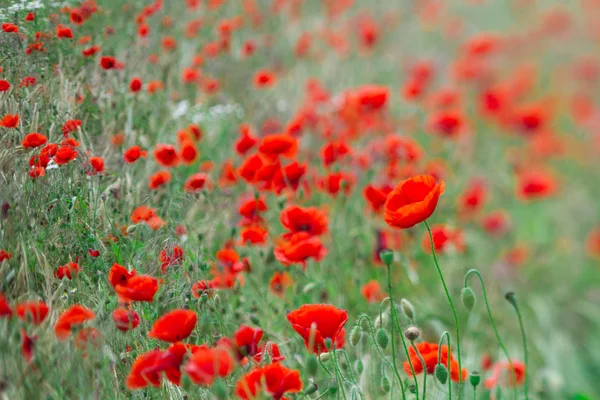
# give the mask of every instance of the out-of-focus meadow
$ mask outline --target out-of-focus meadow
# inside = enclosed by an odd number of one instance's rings
[[[107,0],[72,2],[0,0],[0,394],[7,399],[121,398],[226,399],[595,399],[600,394],[600,1],[494,0]]]

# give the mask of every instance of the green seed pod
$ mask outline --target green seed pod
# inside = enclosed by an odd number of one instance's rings
[[[377,343],[382,349],[386,349],[389,342],[389,337],[386,331],[382,328],[379,328],[376,334],[376,339]]]
[[[310,354],[307,359],[306,364],[306,370],[308,375],[311,376],[315,376],[317,372],[318,368],[318,361],[315,355],[314,354]]]
[[[215,381],[212,387],[212,391],[217,399],[220,400],[224,400],[228,399],[228,392],[227,387],[223,381],[219,379]]]
[[[328,350],[332,349],[333,343],[331,338],[325,338],[324,341],[324,343],[326,347]]]
[[[321,362],[325,363],[329,361],[330,359],[330,353],[326,352],[320,354],[319,357],[321,361]]]
[[[309,395],[313,394],[318,391],[318,387],[316,383],[312,382],[305,388],[304,393],[305,395]]]
[[[360,359],[356,361],[356,364],[355,368],[358,374],[361,375],[364,369],[364,365],[362,361]]]
[[[436,378],[437,378],[440,383],[444,384],[447,382],[449,374],[447,369],[445,365],[441,364],[437,364],[434,373]]]
[[[469,380],[471,385],[475,388],[478,386],[481,380],[481,377],[479,373],[477,372],[471,372],[469,376]]]
[[[402,299],[400,305],[401,310],[404,315],[410,319],[414,319],[415,315],[415,313],[413,305],[408,300],[404,299]]]
[[[361,330],[359,326],[357,324],[351,331],[349,337],[350,344],[353,346],[357,346],[360,341],[361,337]]]
[[[389,379],[388,380],[387,376],[382,376],[380,383],[381,389],[384,393],[388,393],[390,391],[391,387],[391,385]]]
[[[473,308],[475,304],[476,300],[475,295],[473,291],[470,287],[467,286],[462,289],[461,294],[461,301],[467,310],[471,311]]]
[[[392,251],[388,250],[383,250],[379,253],[380,257],[380,258],[384,264],[389,265],[394,261],[394,254]]]
[[[505,299],[515,307],[517,307],[516,302],[516,296],[514,292],[509,292],[505,294]]]

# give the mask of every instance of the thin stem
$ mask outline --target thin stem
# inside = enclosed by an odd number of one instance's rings
[[[385,357],[377,342],[375,335],[374,329],[370,319],[367,315],[361,315],[358,320],[359,325],[363,318],[367,320],[371,332],[371,336],[377,350],[382,360],[392,368],[400,385],[403,400],[407,399],[406,398],[405,390],[404,385],[399,374],[397,370],[393,368],[393,364]]]
[[[464,281],[464,287],[467,287],[468,283],[468,279],[470,275],[474,274],[478,277],[481,284],[483,296],[488,315],[495,334],[497,340],[503,352],[507,359],[514,376],[516,383],[516,371],[513,364],[512,360],[509,354],[507,349],[502,341],[496,326],[495,321],[492,315],[488,300],[485,286],[484,281],[479,271],[475,269],[471,269],[466,273]],[[518,392],[516,384],[514,386],[514,397],[516,400],[518,396]]]
[[[391,330],[392,360],[392,364],[397,376],[400,376],[397,370],[396,361],[395,340],[394,336],[395,326],[397,319],[395,305],[393,299],[392,290],[391,267],[391,263],[387,265],[388,285],[388,296],[390,305],[391,313]],[[403,330],[399,329],[400,336],[404,347],[405,352],[407,356],[407,360],[411,369],[416,390],[418,400],[418,383],[416,375],[406,344],[402,335],[402,331]]]
[[[529,373],[528,364],[528,351],[526,337],[525,328],[523,322],[521,313],[517,303],[516,297],[514,293],[510,292],[506,294],[506,298],[511,304],[514,308],[517,314],[518,319],[522,337],[524,355],[525,373],[524,389],[525,393],[525,400],[529,399],[528,395],[529,387],[528,377]],[[516,379],[514,383],[516,387]]]
[[[441,362],[441,352],[444,338],[446,338],[448,345],[448,350],[451,349],[450,334],[446,331],[444,331],[440,338],[438,349],[438,364],[442,363]],[[449,376],[448,381],[448,386],[449,400],[453,399],[452,398],[452,394],[451,373],[451,360],[450,355],[448,351],[447,364],[448,372]],[[459,373],[460,375],[460,370]]]
[[[422,399],[426,399],[427,378],[427,367],[422,356],[419,351],[413,340],[411,340],[411,344],[417,355],[420,361],[423,368],[423,376],[424,374],[423,383],[423,388]],[[417,391],[417,395],[418,397],[418,393]]]
[[[453,314],[455,324],[457,345],[457,354],[459,375],[458,388],[458,399],[461,400],[462,378],[462,365],[461,361],[460,340],[460,328],[458,319],[455,307],[453,303],[445,281],[440,267],[437,258],[435,251],[433,238],[431,230],[429,225],[426,219],[424,222],[428,232],[430,239],[431,248],[434,261],[435,264],[446,294],[449,303]],[[449,345],[448,354],[449,361],[451,357],[451,350]]]

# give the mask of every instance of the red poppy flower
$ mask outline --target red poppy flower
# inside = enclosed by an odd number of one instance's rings
[[[274,249],[274,254],[277,260],[285,265],[300,264],[306,269],[306,261],[310,258],[314,258],[316,262],[321,260],[327,255],[327,249],[322,243],[319,237],[310,235],[308,232],[299,232],[290,235],[286,235],[282,238]]]
[[[21,344],[21,352],[26,361],[30,363],[33,358],[33,354],[35,342],[37,339],[37,335],[29,336],[25,330],[22,329],[20,330],[22,339]]]
[[[125,162],[129,163],[133,163],[139,159],[140,157],[145,158],[147,154],[147,152],[143,150],[138,146],[137,145],[129,148],[130,149],[125,150],[124,155],[123,157]]]
[[[192,332],[196,324],[197,316],[195,312],[191,310],[179,309],[167,313],[160,317],[154,324],[151,331],[148,334],[149,337],[173,343],[181,341],[188,337]]]
[[[438,363],[438,353],[439,345],[435,343],[423,342],[416,345],[419,352],[425,364],[428,374],[433,374]],[[409,347],[409,356],[416,374],[422,373],[424,369],[416,352],[413,347]],[[454,358],[453,354],[450,354],[450,376],[453,381],[459,381],[459,373],[458,364]],[[448,346],[442,345],[440,364],[447,366],[448,364]],[[413,376],[409,362],[404,362],[404,371],[410,376]],[[462,381],[466,380],[467,374],[467,369],[462,369]]]
[[[262,195],[257,198],[253,198],[245,201],[241,203],[238,209],[239,214],[249,221],[261,221],[260,214],[261,213],[267,210],[267,206]]]
[[[235,148],[239,155],[244,155],[258,143],[258,138],[254,135],[250,126],[246,124],[242,124],[239,128],[239,133],[240,135],[238,139],[235,143]]]
[[[235,391],[235,395],[242,399],[246,400],[262,398],[261,393],[273,399],[277,400],[284,399],[284,394],[289,393],[296,393],[302,390],[303,385],[301,380],[299,371],[286,368],[279,363],[275,363],[262,367],[257,367],[241,377],[236,386]]]
[[[351,154],[352,150],[345,142],[331,142],[321,147],[321,156],[324,166],[327,167],[331,165],[340,159],[347,155]]]
[[[519,173],[518,178],[516,191],[517,193],[517,198],[527,201],[542,199],[549,197],[557,191],[557,182],[553,175],[543,171],[527,170]]]
[[[485,185],[482,181],[478,180],[472,180],[469,184],[469,186],[458,199],[459,212],[463,214],[472,214],[478,212],[485,204],[487,197],[487,190]]]
[[[115,291],[120,298],[125,301],[129,301],[152,302],[155,294],[158,290],[158,279],[145,275],[134,275],[127,279],[126,284],[117,284],[115,287]]]
[[[130,218],[132,222],[136,224],[145,221],[147,221],[156,215],[156,209],[147,207],[148,206],[142,205],[133,210],[133,211]]]
[[[255,224],[243,227],[240,232],[241,240],[241,244],[248,244],[248,243],[256,245],[259,244],[263,244],[267,243],[267,239],[268,231],[264,227],[260,225]]]
[[[203,190],[206,185],[209,181],[209,176],[205,173],[199,172],[201,173],[196,173],[189,176],[184,185],[184,190],[189,193],[195,193]]]
[[[29,321],[33,322],[36,325],[40,325],[44,321],[48,314],[49,310],[48,306],[44,302],[40,301],[30,301],[18,304],[15,308],[15,311],[19,319],[20,319],[26,322]]]
[[[326,233],[328,229],[328,220],[326,215],[321,211],[315,207],[306,207],[306,208],[294,205],[290,205],[283,210],[280,215],[280,220],[282,224],[289,232],[287,235],[288,237],[298,232],[306,232],[312,236],[317,236]]]
[[[263,333],[262,329],[258,328],[253,328],[247,325],[241,324],[238,329],[233,335],[235,342],[236,348],[238,355],[238,359],[240,360],[247,356],[250,357],[254,356],[258,351],[258,342],[262,339]]]
[[[62,132],[65,137],[69,135],[70,133],[75,132],[81,127],[83,121],[79,120],[69,120],[63,125],[62,130]]]
[[[165,249],[160,252],[159,257],[161,264],[161,269],[163,273],[166,273],[166,269],[173,266],[181,264],[183,262],[184,254],[183,250],[180,246],[176,245],[170,250]]]
[[[493,211],[485,215],[482,219],[481,223],[485,231],[489,234],[495,236],[499,236],[507,232],[510,228],[511,221],[510,216],[506,211],[502,210]]]
[[[67,26],[60,24],[56,26],[56,36],[59,38],[65,38],[70,39],[74,37],[71,29]]]
[[[218,251],[216,255],[220,267],[224,269],[229,273],[236,274],[244,270],[244,264],[240,261],[240,257],[234,249],[230,248],[223,248]]]
[[[157,163],[164,167],[170,168],[176,166],[179,162],[179,158],[176,150],[174,146],[165,144],[157,144],[154,150],[154,156]]]
[[[0,92],[3,92],[8,90],[11,86],[9,82],[3,79],[0,79]]]
[[[392,188],[388,186],[378,187],[370,184],[365,187],[363,191],[363,195],[368,202],[373,211],[377,212],[381,211],[386,201],[388,195],[392,190]]]
[[[12,317],[13,313],[13,312],[5,296],[1,293],[0,294],[0,318],[8,318]]]
[[[463,114],[456,110],[440,110],[431,115],[428,122],[429,129],[434,133],[444,137],[453,138],[459,135],[464,128],[465,123]]]
[[[418,175],[401,182],[393,189],[388,196],[384,208],[384,218],[387,224],[393,227],[404,229],[409,228],[429,218],[434,212],[438,202],[439,196],[445,191],[445,184],[443,180],[438,184],[433,176],[427,175]]]
[[[30,12],[26,15],[25,20],[27,21],[31,21],[35,20],[35,14],[32,12]]]
[[[19,31],[19,27],[18,26],[11,23],[3,23],[2,26],[2,30],[7,33],[15,33]]]
[[[0,250],[0,263],[6,260],[10,260],[12,257],[12,253],[5,250]]]
[[[54,327],[56,337],[60,340],[66,340],[70,335],[73,327],[82,325],[85,322],[96,318],[95,313],[88,309],[76,303],[60,315]]]
[[[33,132],[35,133],[30,133],[24,137],[24,138],[21,145],[27,149],[35,148],[43,145],[47,143],[48,140],[46,136],[42,134]]]
[[[180,150],[180,156],[185,165],[189,165],[194,163],[198,157],[198,151],[195,144],[190,140],[186,140],[182,142]]]
[[[90,158],[90,164],[96,173],[102,173],[104,170],[104,159],[101,157],[97,156],[93,156],[91,157]]]
[[[143,82],[142,81],[140,78],[134,77],[130,82],[130,91],[133,92],[137,92],[141,90]]]
[[[78,153],[71,145],[62,145],[57,151],[54,157],[54,160],[57,165],[64,165],[68,163],[76,158]]]
[[[286,272],[281,272],[275,271],[269,282],[269,287],[271,291],[275,294],[282,297],[287,287],[293,285],[294,281],[290,274]]]
[[[316,353],[320,353],[332,349],[327,349],[324,342],[325,339],[330,339],[334,346],[338,335],[348,320],[348,316],[347,312],[332,305],[324,304],[308,304],[302,306],[298,309],[291,312],[286,316],[295,331],[304,339],[306,348]],[[311,337],[313,338],[311,344]]]
[[[35,77],[31,76],[25,76],[20,82],[19,87],[21,88],[26,87],[30,87],[34,85],[35,85],[36,81],[37,81]]]
[[[227,349],[223,347],[209,348],[201,347],[194,352],[188,362],[183,368],[185,372],[195,384],[206,386],[210,385],[214,382],[215,378],[228,376],[234,370],[234,361]]]
[[[263,137],[259,145],[259,152],[264,155],[272,159],[274,159],[280,156],[287,158],[291,158],[295,156],[298,148],[298,142],[296,138],[286,134],[271,134]]]
[[[167,170],[161,170],[163,171],[159,171],[154,174],[150,176],[148,186],[151,190],[155,190],[165,185],[170,182],[171,178],[171,173]]]
[[[492,365],[492,375],[483,382],[486,389],[491,390],[500,385],[507,387],[512,387],[516,385],[522,385],[525,380],[525,364],[519,361],[512,360],[512,367],[508,361],[501,361]]]
[[[6,114],[0,121],[0,126],[6,128],[17,128],[19,123],[19,115],[17,114],[12,115],[10,114]]]
[[[187,351],[186,346],[181,343],[175,343],[166,350],[153,350],[143,354],[136,358],[126,379],[126,387],[130,390],[136,390],[144,388],[150,385],[160,388],[163,372],[168,380],[178,386],[181,380],[181,373],[180,368],[184,357]]]
[[[377,303],[381,301],[388,296],[382,291],[379,281],[372,280],[365,284],[361,288],[361,293],[366,300],[370,303]]]
[[[371,111],[380,109],[386,105],[389,97],[389,88],[384,86],[372,85],[365,85],[357,88],[358,102],[363,110]]]
[[[140,323],[140,318],[137,312],[133,310],[128,309],[124,308],[118,308],[113,311],[112,318],[116,328],[123,332],[125,332],[131,329],[135,329]]]
[[[328,174],[319,180],[318,184],[321,189],[333,196],[336,196],[342,189],[347,195],[351,191],[354,180],[353,176],[349,174],[339,171],[341,172],[333,172]]]
[[[69,262],[69,263],[63,266],[59,266],[55,272],[54,275],[56,278],[61,279],[65,278],[65,277],[70,280],[75,276],[81,271],[80,265],[74,262]]]
[[[276,82],[276,78],[275,74],[271,71],[267,70],[260,70],[255,74],[254,79],[254,83],[255,87],[260,88],[265,88],[273,86]]]
[[[100,60],[100,65],[102,69],[108,70],[121,67],[120,66],[120,64],[114,57],[110,56],[102,56]]]

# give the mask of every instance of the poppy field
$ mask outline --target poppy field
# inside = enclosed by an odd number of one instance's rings
[[[42,1],[0,0],[0,398],[5,399],[412,399],[523,399],[592,400],[600,394],[600,0],[506,0],[128,0]]]

